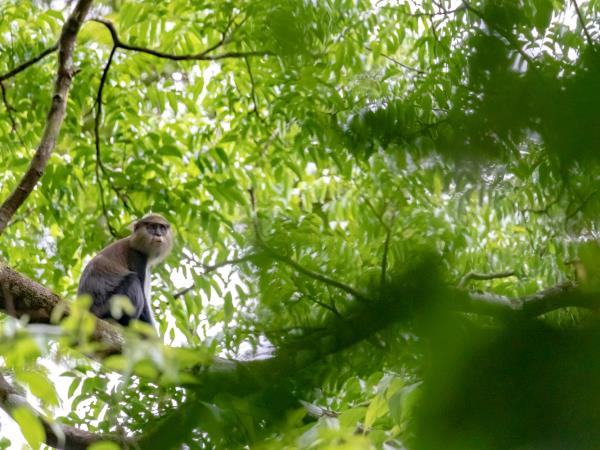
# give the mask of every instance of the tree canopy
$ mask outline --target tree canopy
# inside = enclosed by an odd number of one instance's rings
[[[0,13],[0,406],[19,427],[2,422],[0,448],[24,442],[29,446],[75,449],[262,448],[459,450],[596,448],[600,447],[600,264],[599,227],[600,205],[600,2],[596,0],[455,0],[349,1],[251,0],[213,2],[182,0],[1,0]],[[170,220],[176,237],[173,254],[154,272],[152,307],[158,322],[158,336],[142,323],[123,328],[90,315],[88,298],[76,298],[77,282],[85,264],[108,243],[129,234],[131,223],[151,210]]]

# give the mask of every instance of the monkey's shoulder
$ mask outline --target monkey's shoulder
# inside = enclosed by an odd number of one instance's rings
[[[131,247],[129,238],[125,238],[114,242],[109,245],[102,250],[92,259],[88,265],[89,269],[97,272],[122,275],[125,276],[133,272],[138,273],[145,268],[146,262],[146,256]]]

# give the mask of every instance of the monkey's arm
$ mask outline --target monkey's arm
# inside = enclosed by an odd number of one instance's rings
[[[118,319],[119,323],[125,326],[129,324],[130,320],[135,319],[146,322],[153,325],[151,318],[145,318],[145,314],[148,309],[148,303],[145,297],[143,287],[140,278],[136,272],[130,272],[127,276],[123,278],[121,282],[115,289],[111,295],[123,295],[129,298],[134,308],[134,312],[130,315],[124,314]]]

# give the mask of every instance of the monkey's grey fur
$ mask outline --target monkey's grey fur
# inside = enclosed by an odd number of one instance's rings
[[[163,261],[171,251],[172,245],[172,235],[168,221],[158,214],[148,214],[134,224],[134,230],[132,234],[107,246],[92,259],[84,269],[79,284],[78,295],[87,294],[91,296],[93,301],[90,312],[103,319],[112,318],[110,306],[110,298],[116,295],[123,295],[129,298],[134,308],[133,314],[124,314],[115,319],[121,324],[126,326],[133,318],[145,322],[154,326],[154,319],[150,304],[150,271],[151,267]]]

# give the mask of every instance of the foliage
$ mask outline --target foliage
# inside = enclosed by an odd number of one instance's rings
[[[561,338],[560,331],[533,331],[489,318],[451,313],[438,306],[467,273],[513,271],[514,276],[478,282],[477,289],[518,298],[572,278],[582,243],[598,238],[600,118],[596,112],[600,99],[600,1],[567,2],[563,0],[397,2],[262,0],[233,2],[117,0],[94,2],[90,16],[112,22],[121,43],[137,48],[116,47],[106,24],[88,19],[78,35],[74,56],[77,66],[60,135],[41,181],[0,237],[0,255],[10,266],[73,302],[73,316],[56,329],[27,327],[27,320],[2,320],[0,349],[3,365],[45,415],[94,432],[141,437],[140,443],[191,448],[441,448],[549,448],[594,447],[595,434],[578,439],[579,426],[560,420],[546,422],[569,430],[563,437],[540,432],[522,397],[540,368],[576,381],[574,372],[542,361],[516,381],[519,392],[494,388],[519,369],[525,355],[565,341],[553,356],[574,367],[584,358],[594,333]],[[99,363],[85,356],[94,323],[74,296],[84,263],[111,240],[126,235],[131,221],[149,211],[161,212],[174,224],[177,248],[153,278],[153,302],[163,343],[127,329],[125,352]],[[57,65],[54,52],[7,80],[1,76],[56,43],[71,2],[4,0],[0,2],[0,160],[0,199],[5,199],[22,176],[43,133]],[[288,355],[290,364],[272,367],[273,383],[244,393],[221,381],[200,382],[188,367],[209,363],[215,355],[244,361]],[[510,441],[472,411],[456,409],[473,428],[459,436],[439,414],[467,400],[470,386],[478,387],[477,408],[502,408],[503,402],[485,397],[485,389],[518,399],[504,403],[516,421],[525,420]],[[578,405],[599,395],[595,382],[552,406],[572,405],[591,428],[598,426],[598,414]],[[576,308],[546,314],[543,327],[577,327],[594,319]],[[30,445],[37,448],[43,429],[28,409],[14,415]],[[590,291],[597,282],[597,248],[587,243],[577,263],[586,265]],[[505,347],[533,333],[540,340],[509,358]],[[483,347],[499,359],[471,375]],[[172,55],[197,55],[206,50],[212,59],[176,59]],[[456,393],[442,380],[442,372],[458,386]],[[548,397],[538,392],[533,401],[537,409]],[[514,423],[505,414],[500,419],[508,428]],[[109,442],[92,448],[115,448]]]

